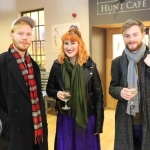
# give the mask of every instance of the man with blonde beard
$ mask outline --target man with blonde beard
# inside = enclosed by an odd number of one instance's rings
[[[10,37],[13,43],[9,47],[8,51],[0,54],[0,120],[1,124],[0,137],[0,150],[48,150],[47,137],[47,124],[43,99],[41,91],[41,82],[40,71],[38,66],[28,53],[28,49],[31,43],[32,39],[32,29],[34,26],[34,22],[32,18],[24,16],[13,21],[11,28]]]

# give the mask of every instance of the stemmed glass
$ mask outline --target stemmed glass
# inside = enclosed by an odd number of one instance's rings
[[[131,94],[135,94],[135,96],[138,92],[137,87],[127,87],[131,90]],[[132,100],[129,101],[129,102],[131,106],[131,109],[133,106],[133,109],[135,105],[134,104],[134,98],[133,96]]]
[[[71,98],[71,94],[69,90],[64,90],[63,93],[64,91],[64,96],[65,106],[61,108],[64,110],[69,110],[71,108],[67,106],[67,101]]]
[[[132,94],[136,94],[135,95],[138,93],[137,87],[129,87],[129,89],[131,89]]]

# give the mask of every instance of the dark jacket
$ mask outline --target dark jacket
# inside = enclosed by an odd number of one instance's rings
[[[133,139],[132,120],[132,116],[128,115],[126,112],[127,104],[127,100],[125,100],[121,97],[120,93],[121,91],[124,87],[128,87],[127,80],[128,65],[128,61],[125,52],[123,52],[123,54],[112,61],[111,74],[112,78],[110,83],[109,92],[112,97],[118,100],[115,117],[115,139],[114,150],[134,150],[133,143]],[[140,90],[142,109],[143,117],[143,121],[142,125],[143,129],[143,143],[142,150],[149,150],[150,148],[150,67],[147,66],[144,62],[144,60],[146,56],[149,49],[147,47],[144,55],[140,62],[141,62],[140,73],[139,77],[140,83]]]
[[[2,132],[0,138],[0,150],[33,150],[34,134],[33,126],[32,113],[31,104],[31,100],[29,96],[29,90],[25,84],[22,74],[15,59],[10,51],[0,54],[0,119],[3,123],[2,128]],[[48,132],[47,128],[47,124],[43,99],[41,91],[41,81],[40,72],[39,68],[36,63],[32,60],[32,62],[35,74],[35,79],[37,83],[37,87],[40,104],[41,113],[42,117],[43,131],[43,141],[40,146],[40,150],[48,150],[47,137]]]
[[[103,104],[103,94],[101,85],[101,81],[97,70],[96,65],[92,60],[90,57],[87,62],[87,63],[84,64],[84,77],[86,92],[87,107],[88,117],[95,115],[96,117],[95,128],[94,132],[97,133],[101,133],[102,131],[104,115]],[[51,69],[49,78],[46,91],[48,95],[54,97],[56,100],[56,108],[59,112],[64,114],[69,115],[68,111],[60,109],[65,105],[64,104],[64,102],[58,99],[57,96],[56,97],[58,91],[63,91],[64,89],[64,84],[62,76],[61,65],[58,61],[59,60],[55,60],[53,65]]]

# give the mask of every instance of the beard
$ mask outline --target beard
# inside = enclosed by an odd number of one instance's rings
[[[19,42],[18,42],[14,39],[12,39],[14,47],[18,50],[22,52],[26,52],[28,49],[31,43],[27,43],[25,46]]]
[[[129,44],[132,42],[129,42],[125,44],[127,49],[130,51],[136,51],[142,46],[143,42],[141,40],[139,43],[137,42],[133,42],[138,44],[137,45],[138,46],[134,47],[129,46]]]

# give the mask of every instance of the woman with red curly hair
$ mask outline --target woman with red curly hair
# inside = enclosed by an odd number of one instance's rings
[[[51,69],[47,86],[46,91],[48,95],[55,98],[56,100],[57,120],[56,127],[55,146],[54,150],[100,150],[100,142],[99,133],[102,133],[103,123],[104,118],[103,99],[103,94],[100,77],[97,70],[96,65],[93,61],[88,54],[87,50],[85,49],[85,45],[81,36],[81,32],[79,30],[77,26],[72,25],[69,30],[62,37],[62,48],[57,60],[55,60]],[[66,89],[69,89],[71,97],[67,103],[68,107],[66,109],[65,101]]]

